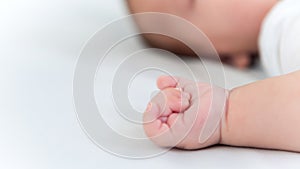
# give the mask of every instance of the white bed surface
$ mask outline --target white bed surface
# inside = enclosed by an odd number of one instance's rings
[[[96,146],[89,140],[81,129],[75,114],[72,93],[72,81],[77,58],[83,45],[91,35],[108,22],[124,15],[126,11],[121,0],[104,1],[98,0],[63,1],[57,0],[47,0],[43,1],[33,0],[23,1],[22,0],[0,1],[0,75],[1,79],[0,88],[0,168],[12,169],[59,168],[65,169],[70,168],[74,169],[85,168],[122,168],[126,169],[141,168],[203,168],[207,169],[214,168],[270,168],[274,169],[278,168],[300,168],[300,155],[296,153],[228,147],[215,147],[199,151],[186,151],[172,150],[163,155],[151,159],[135,160],[120,158],[107,153]],[[264,77],[259,71],[239,72],[231,68],[225,68],[227,87],[233,87],[251,82]],[[155,75],[141,78],[146,82],[153,82]],[[149,90],[154,85],[146,85],[136,90]],[[142,105],[146,103],[148,99],[144,98],[138,102]],[[207,66],[216,66],[213,62]],[[192,65],[194,61],[186,61]],[[106,76],[110,76],[109,72]]]

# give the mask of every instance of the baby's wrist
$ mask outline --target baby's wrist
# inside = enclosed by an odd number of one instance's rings
[[[220,139],[219,144],[225,144],[228,137],[227,138],[228,132],[227,133],[228,126],[228,118],[231,102],[230,96],[232,95],[232,91],[234,90],[227,90],[227,99],[225,105],[223,114],[221,119],[220,126]]]
[[[209,114],[205,122],[200,135],[200,140],[199,138],[200,143],[204,143],[209,140],[210,144],[211,145],[218,144],[222,144],[222,142],[224,138],[224,133],[223,132],[226,127],[226,121],[228,109],[228,105],[230,93],[230,91],[226,89],[218,87],[215,87],[212,93],[211,93],[214,99],[211,103],[210,107],[211,106]]]

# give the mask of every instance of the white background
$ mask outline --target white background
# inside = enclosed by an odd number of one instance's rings
[[[81,49],[90,36],[107,23],[126,14],[123,0],[79,0],[75,1],[49,0],[0,0],[0,140],[0,168],[11,169],[59,168],[64,169],[95,168],[174,168],[286,168],[300,168],[300,155],[295,153],[226,147],[216,147],[199,151],[182,151],[174,150],[156,158],[141,160],[135,160],[123,159],[104,152],[92,143],[86,136],[79,126],[73,105],[72,90],[72,80],[77,58]],[[226,67],[227,78],[231,87],[250,82],[260,77],[257,72],[241,73]],[[142,100],[143,105],[147,100]]]

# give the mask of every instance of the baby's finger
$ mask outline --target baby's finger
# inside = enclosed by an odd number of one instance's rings
[[[189,99],[182,96],[181,99],[181,104],[179,112],[183,112],[187,110],[189,108],[190,104],[190,100]]]
[[[163,124],[160,120],[156,120],[153,122],[144,124],[144,130],[147,136],[154,142],[158,145],[162,147],[173,147],[175,146],[173,142],[173,136],[169,127],[168,124],[164,123]]]
[[[157,81],[157,87],[161,90],[168,88],[175,88],[177,84],[177,80],[176,77],[168,76],[162,76],[158,78]]]
[[[150,104],[149,102],[146,110],[145,110],[143,118],[144,118],[143,122],[146,123],[150,123],[158,119],[160,115],[160,109],[156,103],[154,103],[150,102]]]

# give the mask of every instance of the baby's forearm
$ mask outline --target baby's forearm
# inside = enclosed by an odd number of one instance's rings
[[[276,149],[283,150],[296,151],[300,152],[300,75],[300,71],[294,73],[261,81],[248,85],[234,89],[230,93],[228,104],[228,108],[222,124],[222,134],[221,143],[228,145]]]

